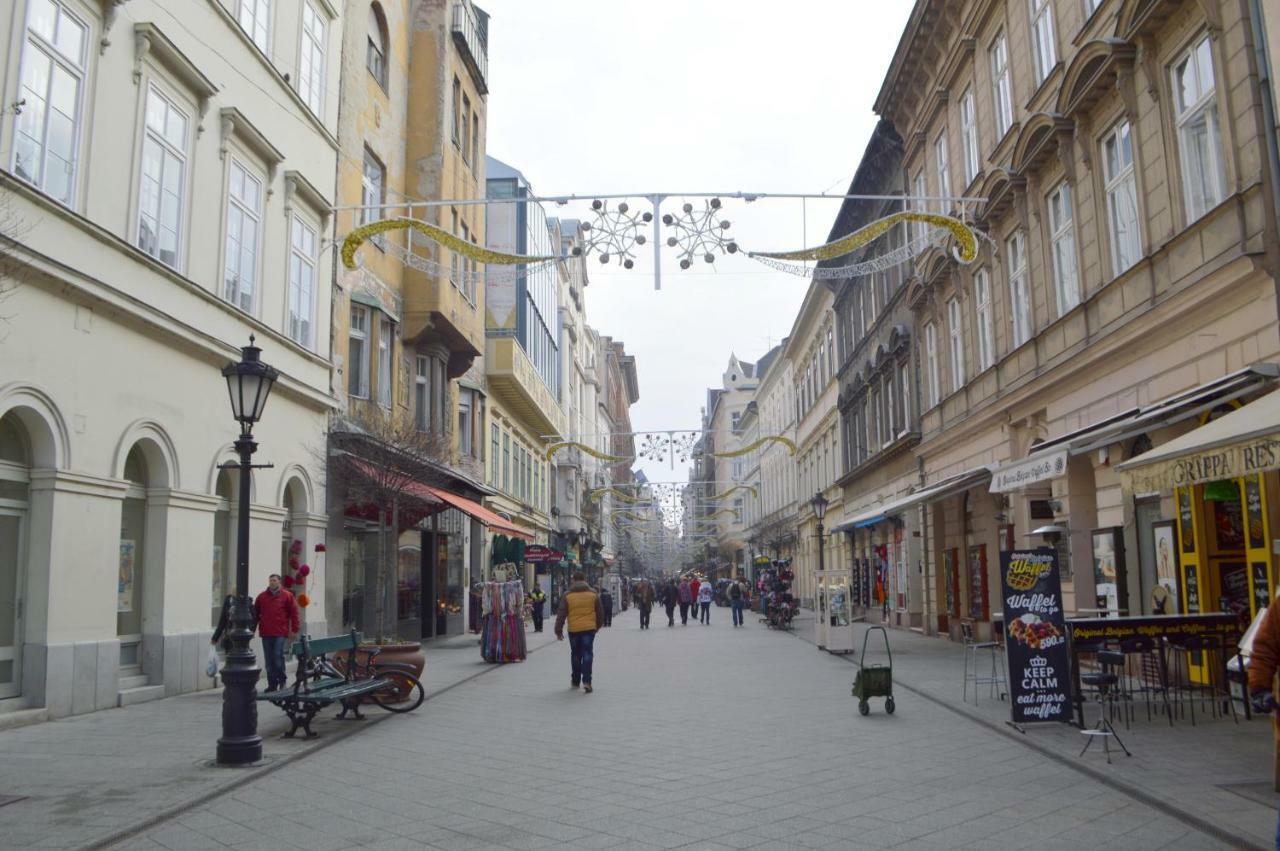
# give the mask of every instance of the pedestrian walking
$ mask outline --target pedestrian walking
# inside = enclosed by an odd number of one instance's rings
[[[713,585],[709,582],[705,582],[700,585],[697,596],[697,600],[700,611],[700,620],[703,625],[709,625],[709,616],[714,590]]]
[[[600,598],[587,583],[583,573],[575,572],[569,591],[561,597],[554,629],[557,640],[564,640],[564,629],[567,623],[569,637],[571,661],[571,687],[575,689],[581,684],[585,693],[593,692],[593,650],[594,638],[604,619],[604,613]]]
[[[531,613],[535,632],[539,633],[543,631],[544,611],[546,600],[546,596],[541,587],[535,584],[533,590],[529,596],[531,607]]]
[[[611,627],[613,614],[613,598],[611,593],[607,587],[602,587],[600,594],[600,600],[603,611],[603,627]]]
[[[281,587],[281,577],[277,574],[270,574],[268,588],[258,595],[253,606],[259,635],[262,641],[267,678],[268,692],[284,687],[287,681],[285,665],[285,642],[300,630],[300,619],[299,610],[292,593]]]
[[[643,579],[632,594],[640,613],[640,629],[650,629],[650,618],[655,596],[653,586],[647,579]]]
[[[690,590],[691,612],[695,619],[698,620],[698,612],[699,590],[702,584],[700,579],[695,575],[690,578]]]
[[[235,601],[234,595],[227,595],[223,601],[218,621],[211,639],[210,644],[216,647],[221,640],[224,651],[231,649],[230,641],[227,633],[230,627],[230,620]]]
[[[663,597],[662,601],[668,618],[668,627],[674,627],[674,614],[679,598],[678,590],[676,585],[674,579],[669,579],[663,589]]]
[[[743,580],[739,576],[728,587],[727,594],[731,608],[734,628],[744,625],[743,613],[747,594]]]
[[[678,586],[678,596],[682,626],[687,626],[687,622],[690,604],[693,602],[692,590],[691,585],[687,578],[683,578]]]

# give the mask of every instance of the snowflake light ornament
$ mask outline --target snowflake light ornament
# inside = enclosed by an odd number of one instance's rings
[[[706,263],[714,263],[716,252],[732,254],[738,252],[738,246],[727,233],[731,225],[730,221],[718,219],[722,202],[717,197],[707,201],[703,210],[695,211],[693,204],[685,202],[680,215],[665,214],[662,218],[663,225],[674,229],[676,233],[667,239],[668,246],[679,249],[681,270],[690,268],[694,259],[701,257]]]
[[[591,205],[595,222],[585,222],[581,225],[588,235],[585,247],[574,247],[574,256],[587,252],[595,252],[602,264],[607,264],[611,257],[619,257],[624,268],[631,269],[634,265],[634,249],[646,243],[646,236],[639,232],[641,224],[647,224],[653,220],[652,212],[632,213],[627,202],[620,202],[615,209],[610,209],[608,203],[597,199]]]

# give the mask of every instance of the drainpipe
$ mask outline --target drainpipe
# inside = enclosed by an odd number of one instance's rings
[[[1266,144],[1269,176],[1272,196],[1271,219],[1274,227],[1280,227],[1280,159],[1280,144],[1277,140],[1277,132],[1280,128],[1275,109],[1273,70],[1270,66],[1267,40],[1260,0],[1248,0],[1250,24],[1265,125],[1263,135]]]

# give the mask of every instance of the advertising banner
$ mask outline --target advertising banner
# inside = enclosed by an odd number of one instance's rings
[[[1071,715],[1069,657],[1056,550],[1047,548],[1008,551],[1000,554],[1002,591],[1012,719],[1015,724],[1048,721],[1068,722]]]

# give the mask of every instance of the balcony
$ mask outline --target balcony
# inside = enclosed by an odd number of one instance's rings
[[[564,418],[556,398],[536,370],[521,346],[512,337],[497,337],[486,340],[485,366],[490,392],[510,411],[538,434],[561,434],[564,430]]]
[[[484,12],[474,9],[469,3],[459,2],[453,5],[451,27],[453,38],[480,94],[487,95],[487,16]],[[486,19],[482,22],[477,16],[477,12]]]

